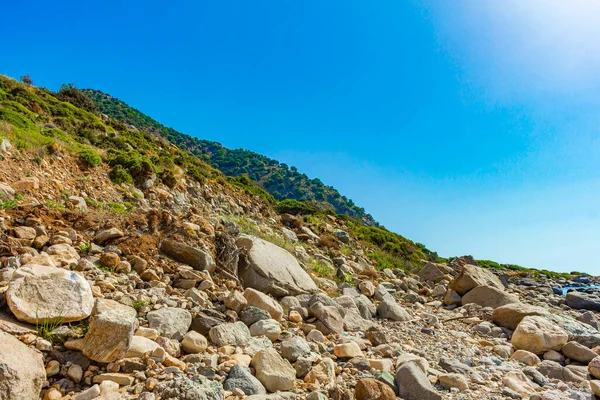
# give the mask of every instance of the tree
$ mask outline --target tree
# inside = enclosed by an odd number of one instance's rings
[[[31,74],[27,74],[20,77],[21,82],[22,82],[28,85],[33,85],[33,81],[30,75]]]

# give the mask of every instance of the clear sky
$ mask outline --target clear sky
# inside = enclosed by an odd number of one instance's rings
[[[425,245],[444,256],[471,254],[478,258],[562,271],[581,270],[600,275],[600,259],[595,253],[600,247],[600,64],[600,1],[567,0],[337,1],[308,0],[204,1],[30,1],[24,6],[15,1],[4,3],[0,34],[3,39],[0,73],[15,77],[29,72],[36,84],[57,90],[62,82],[99,89],[121,99],[163,123],[185,133],[266,154],[341,190],[388,228]]]

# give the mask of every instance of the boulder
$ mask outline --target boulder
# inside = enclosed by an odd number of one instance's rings
[[[442,396],[436,392],[424,372],[413,362],[407,362],[398,369],[395,375],[395,381],[399,389],[399,396],[406,400],[441,400]]]
[[[438,376],[438,383],[443,387],[447,389],[456,388],[462,391],[469,389],[467,378],[463,375],[454,373],[449,373],[447,374],[442,374]]]
[[[160,347],[156,342],[148,338],[142,336],[138,336],[134,335],[131,341],[127,352],[124,357],[127,358],[141,358],[144,354],[149,352],[151,353],[159,347]]]
[[[549,321],[559,326],[566,331],[569,337],[569,341],[575,341],[587,347],[592,348],[600,345],[600,332],[593,327],[589,325],[563,314],[558,314],[550,313],[542,316]]]
[[[278,304],[276,300],[257,290],[251,288],[247,288],[244,292],[244,297],[247,301],[247,305],[257,307],[266,311],[270,314],[272,318],[280,322],[284,314],[283,308]]]
[[[334,387],[335,381],[335,364],[331,358],[322,358],[321,361],[311,368],[304,378],[305,383],[313,384],[318,383],[322,385],[326,388]]]
[[[447,275],[441,267],[437,264],[431,262],[427,262],[421,270],[416,274],[424,281],[430,281],[437,282],[442,279]]]
[[[284,340],[281,344],[280,348],[282,356],[292,362],[294,362],[300,357],[308,355],[310,352],[310,347],[307,342],[303,339],[296,336],[289,339]]]
[[[274,348],[267,348],[256,353],[252,359],[251,364],[256,371],[256,377],[265,387],[269,392],[286,391],[293,389],[296,376],[296,371],[288,361],[283,359]]]
[[[588,370],[590,374],[591,375],[597,379],[600,379],[600,356],[593,358],[588,365]]]
[[[535,354],[529,351],[525,350],[517,350],[511,355],[510,360],[520,362],[529,366],[536,366],[540,364],[540,358]]]
[[[516,329],[518,325],[525,316],[539,316],[548,314],[547,310],[543,308],[529,305],[524,303],[513,303],[511,304],[507,304],[499,307],[494,310],[492,315],[492,319],[495,324],[512,330]]]
[[[207,270],[211,273],[215,270],[216,265],[211,255],[201,249],[196,248],[174,240],[164,240],[161,245],[161,251],[175,260],[188,265],[197,270]]]
[[[18,269],[14,273],[5,296],[9,307],[17,319],[33,324],[40,321],[57,322],[70,322],[82,320],[90,315],[94,306],[94,301],[91,288],[86,279],[77,273],[63,269],[33,264],[29,264]]]
[[[201,334],[194,331],[190,331],[186,333],[181,342],[181,346],[185,352],[192,354],[204,352],[208,346],[208,342],[206,338]]]
[[[393,389],[384,383],[372,378],[363,378],[356,383],[354,395],[356,396],[356,400],[396,400],[396,395]]]
[[[247,326],[243,322],[239,321],[234,323],[225,323],[212,327],[209,332],[209,337],[212,342],[218,346],[230,345],[243,347],[247,345],[251,339],[251,335]]]
[[[530,394],[535,393],[536,387],[528,378],[522,371],[517,370],[513,370],[505,374],[502,380],[503,385],[517,393],[522,397],[527,398]]]
[[[101,245],[110,240],[116,239],[120,238],[124,236],[123,232],[117,228],[113,227],[113,228],[106,229],[101,231],[97,233],[93,239],[93,242],[97,244]]]
[[[318,319],[315,325],[319,331],[326,335],[334,333],[339,333],[343,332],[344,324],[342,316],[336,307],[332,306],[328,306],[321,302],[315,302],[309,309],[309,313]]]
[[[518,295],[509,294],[503,289],[491,286],[477,286],[471,290],[462,297],[462,305],[473,303],[485,307],[498,308],[498,307],[513,303],[518,303],[519,299]]]
[[[560,380],[564,382],[574,382],[578,383],[586,379],[586,377],[568,368],[562,366],[556,362],[548,360],[543,360],[538,367],[539,372],[543,375],[547,377],[552,379],[556,379]]]
[[[461,271],[449,285],[448,287],[457,293],[462,296],[472,289],[478,286],[490,286],[502,290],[505,288],[499,278],[490,271],[476,266],[468,264],[462,267]]]
[[[238,274],[244,286],[278,297],[318,292],[314,282],[299,264],[295,257],[286,250],[269,242],[253,236],[244,236],[237,240],[236,244],[246,251],[246,257],[240,257]]]
[[[273,342],[277,340],[281,334],[281,325],[276,320],[272,319],[268,319],[259,321],[251,325],[249,329],[251,336],[265,336],[269,338]]]
[[[24,344],[20,341],[11,335],[0,331],[0,399],[5,400],[10,400],[39,399],[41,390],[46,380],[46,373],[42,354]]]
[[[149,327],[157,330],[161,336],[163,336],[177,340],[181,340],[188,331],[190,327],[192,320],[190,312],[184,309],[172,307],[167,307],[152,311],[147,314],[148,323]]]
[[[360,348],[356,342],[351,341],[349,342],[335,345],[334,349],[334,353],[336,357],[341,358],[347,358],[362,357],[364,356]]]
[[[407,321],[411,319],[411,315],[392,298],[386,297],[379,305],[377,308],[377,313],[380,318],[389,319],[395,321]]]
[[[517,349],[521,349],[529,351],[535,354],[542,354],[549,350],[561,350],[563,345],[567,343],[568,339],[568,335],[565,330],[540,316],[525,316],[514,331],[511,341],[512,345]]]
[[[137,312],[131,307],[124,305],[112,300],[102,299],[97,299],[89,321],[89,329],[85,336],[83,343],[82,353],[89,358],[97,362],[108,363],[124,357],[127,353],[133,339],[133,334],[137,328],[138,324],[137,317]]]
[[[236,389],[240,389],[245,395],[263,395],[267,393],[266,389],[260,381],[252,375],[250,371],[247,367],[237,364],[231,368],[231,369],[224,384],[224,390],[233,391]]]
[[[566,343],[562,348],[562,353],[567,357],[571,359],[582,363],[587,365],[598,355],[594,351],[587,347],[577,342],[572,341]]]
[[[577,309],[583,309],[595,311],[597,312],[600,311],[600,297],[592,294],[571,291],[566,294],[565,299],[565,304],[572,308]]]

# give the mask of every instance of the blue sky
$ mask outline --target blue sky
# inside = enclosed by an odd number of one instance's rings
[[[218,141],[229,147],[243,147],[275,158],[335,187],[362,206],[388,228],[425,245],[444,256],[471,254],[478,258],[562,271],[582,270],[600,275],[600,261],[593,255],[600,242],[600,160],[600,41],[600,26],[593,20],[600,10],[600,3],[591,0],[557,1],[504,0],[402,1],[211,1],[45,2],[32,0],[26,10],[15,2],[2,7],[6,15],[19,16],[5,19],[0,27],[5,47],[0,63],[0,73],[15,77],[29,72],[36,83],[56,90],[62,82],[99,89],[120,98],[165,124],[191,135]]]

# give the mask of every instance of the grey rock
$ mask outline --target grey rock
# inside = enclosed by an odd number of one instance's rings
[[[215,270],[216,265],[211,255],[201,249],[190,246],[183,243],[172,240],[164,240],[161,245],[161,251],[179,262],[189,265],[197,270],[207,270],[211,273]]]
[[[43,385],[46,379],[46,374],[42,354],[30,348],[11,335],[0,331],[0,399],[7,400],[38,399]]]
[[[287,359],[292,362],[294,362],[300,357],[308,355],[310,352],[310,347],[307,342],[303,339],[297,336],[292,338],[284,340],[281,344],[280,350],[283,357]]]
[[[259,380],[253,376],[248,368],[238,364],[237,364],[232,367],[224,384],[224,390],[232,391],[238,388],[240,389],[247,395],[266,394],[267,392],[265,388]]]
[[[192,322],[191,314],[186,310],[180,308],[166,307],[148,313],[147,317],[150,328],[157,329],[160,335],[177,340],[181,340],[188,331]]]
[[[239,317],[242,322],[248,326],[250,326],[259,321],[271,319],[270,314],[265,310],[259,308],[255,306],[247,306],[240,312]]]
[[[190,379],[181,374],[177,374],[172,380],[159,382],[155,388],[155,392],[163,400],[224,400],[224,393],[222,387],[218,382],[210,381],[202,375],[195,375]]]
[[[600,297],[593,294],[577,292],[572,291],[567,293],[565,297],[565,304],[572,308],[577,309],[583,309],[595,311],[600,311]]]
[[[562,366],[556,362],[548,360],[543,360],[538,367],[539,372],[545,376],[552,379],[557,379],[566,382],[580,382],[586,378],[582,379],[579,375],[572,371]]]
[[[387,298],[380,303],[377,309],[377,313],[381,318],[388,319],[395,321],[407,321],[411,319],[411,315],[392,298]]]
[[[437,393],[422,370],[413,362],[407,362],[398,369],[395,376],[395,381],[398,387],[398,393],[400,397],[406,400],[441,400],[442,396]]]
[[[209,332],[209,336],[212,342],[218,346],[232,345],[237,346],[245,346],[249,343],[251,336],[248,327],[243,322],[239,321],[234,323],[226,323],[212,327]]]

